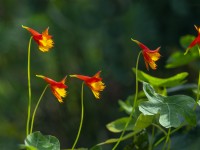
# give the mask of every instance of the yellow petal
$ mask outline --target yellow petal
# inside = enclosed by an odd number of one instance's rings
[[[91,86],[93,90],[98,91],[103,91],[105,87],[104,83],[101,81],[97,81],[99,82],[95,82],[91,83]]]
[[[157,66],[155,62],[154,61],[150,61],[152,62],[149,62],[150,67],[154,70],[158,67]]]
[[[96,99],[100,99],[100,93],[97,91],[92,90],[93,93]]]
[[[55,88],[55,91],[62,97],[66,97],[67,93],[65,89],[63,88]]]
[[[91,83],[90,87],[91,85],[91,89],[95,97],[95,98],[99,99],[100,97],[100,91],[103,91],[105,87],[104,83],[101,81],[97,81],[99,82],[95,82]]]
[[[149,57],[150,56],[153,61],[157,61],[160,57],[161,55],[157,52],[155,53],[148,53]]]

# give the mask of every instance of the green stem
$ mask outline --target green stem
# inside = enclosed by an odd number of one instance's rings
[[[171,128],[169,128],[166,138],[166,140],[162,149],[163,150],[165,149],[166,145],[168,142],[170,138]],[[168,148],[170,148],[170,146],[169,144]],[[170,141],[169,143],[170,145]]]
[[[83,98],[83,94],[84,82],[82,83],[81,96],[81,119],[78,132],[74,143],[72,149],[73,150],[74,150],[75,147],[77,143],[80,136],[81,131],[83,122],[84,112],[84,107]]]
[[[154,144],[154,148],[155,147],[161,143],[167,136],[167,135],[166,133],[164,137],[163,137],[158,141]],[[174,133],[180,129],[185,125],[183,124],[181,125],[177,128],[171,131],[170,134],[170,135]]]
[[[135,111],[135,108],[137,103],[138,89],[138,73],[137,75],[139,60],[140,56],[142,51],[140,51],[137,58],[136,65],[136,82],[135,86],[136,84],[136,89],[135,94],[134,101],[131,113],[127,122],[126,123],[124,128],[121,134],[119,139],[112,149],[113,150],[115,150],[121,141],[123,136],[124,136],[126,130],[130,122]]]
[[[167,134],[167,133],[163,128],[156,124],[152,123],[152,127],[153,126],[157,128],[162,132],[163,132],[165,136],[163,137],[158,141],[154,144],[154,145],[153,147],[153,142],[150,144],[152,144],[151,147],[152,150],[154,146],[155,147],[166,138]]]
[[[199,73],[199,77],[198,82],[197,95],[196,103],[198,103],[198,102],[200,98],[200,70]],[[200,55],[200,49],[198,45],[199,57]]]
[[[194,107],[194,111],[195,110],[198,104],[198,102],[200,98],[200,70],[199,72],[198,83],[197,88],[197,92],[196,103]],[[200,49],[198,45],[199,57],[200,55]]]
[[[135,131],[134,131],[130,133],[126,134],[128,135],[122,136],[124,137],[120,140],[122,141],[126,140],[134,136],[140,132],[141,131],[137,130]],[[115,143],[118,141],[118,138],[113,138],[108,140],[107,140],[101,143],[97,144],[97,146],[108,144]]]
[[[136,88],[134,100],[134,105],[133,105],[135,109],[137,103],[138,91],[138,69],[139,59],[142,52],[143,51],[140,51],[137,58],[136,67],[136,74],[135,72],[136,76],[136,87],[134,88]]]
[[[26,135],[30,134],[29,133],[29,128],[30,120],[31,106],[31,86],[30,71],[31,70],[30,63],[30,59],[31,47],[32,35],[29,41],[28,48],[28,63],[27,70],[27,74],[28,78],[27,76],[28,80],[28,107],[27,118],[26,131]]]
[[[199,77],[198,82],[197,95],[196,102],[197,104],[200,98],[200,70],[199,73]]]
[[[155,126],[152,126],[152,132],[151,137],[149,141],[149,148],[147,149],[152,150],[153,148],[152,147],[154,139],[155,133]]]
[[[36,112],[37,112],[37,109],[45,92],[47,88],[49,85],[47,85],[44,89],[37,103],[33,112],[31,123],[30,131],[30,135],[32,133],[34,121]]]
[[[166,137],[167,135],[167,133],[163,128],[156,124],[152,123],[152,125],[156,127],[165,134]]]

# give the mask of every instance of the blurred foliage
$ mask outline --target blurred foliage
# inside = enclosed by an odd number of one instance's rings
[[[103,93],[100,101],[96,101],[89,89],[85,89],[85,118],[81,137],[78,145],[86,147],[90,147],[106,139],[111,136],[105,126],[110,121],[122,115],[119,110],[117,100],[123,99],[134,91],[134,75],[130,69],[135,66],[135,62],[139,49],[131,42],[130,38],[138,39],[153,49],[161,45],[161,53],[162,57],[155,72],[149,71],[150,74],[156,74],[160,77],[168,77],[180,71],[186,71],[190,74],[188,78],[189,82],[196,82],[197,76],[197,67],[190,66],[164,71],[164,67],[169,55],[178,50],[183,52],[186,51],[179,46],[179,37],[188,34],[196,34],[193,25],[200,25],[199,17],[200,13],[200,6],[198,0],[150,0],[76,0],[23,0],[19,1],[15,0],[1,0],[0,4],[0,101],[0,146],[2,150],[13,149],[17,149],[17,144],[23,143],[25,135],[25,128],[27,113],[27,48],[30,35],[28,32],[21,28],[22,24],[33,28],[39,31],[43,31],[46,27],[50,27],[49,31],[53,36],[55,43],[55,47],[48,54],[39,52],[37,46],[33,41],[31,49],[31,62],[32,68],[31,72],[33,96],[33,102],[36,102],[45,84],[36,78],[34,74],[41,74],[49,76],[56,80],[60,80],[66,75],[74,73],[88,75],[92,75],[99,70],[102,70],[103,79],[106,84],[106,89]],[[71,79],[67,83],[69,87],[69,92],[64,104],[60,105],[49,90],[45,95],[43,99],[39,110],[36,116],[35,130],[39,130],[43,133],[56,136],[61,141],[61,148],[71,147],[77,132],[80,116],[80,92],[81,82]],[[140,70],[146,69],[141,59]],[[104,149],[111,149],[109,146]]]

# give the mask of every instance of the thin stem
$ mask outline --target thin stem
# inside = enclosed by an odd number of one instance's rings
[[[37,103],[33,112],[31,123],[30,131],[30,135],[32,132],[34,123],[35,115],[37,111],[37,109],[45,92],[47,88],[49,85],[46,85],[46,86],[43,91]]]
[[[136,82],[135,86],[136,84],[136,89],[135,94],[134,101],[131,113],[127,122],[126,123],[124,128],[117,143],[116,143],[112,149],[113,150],[115,150],[121,141],[123,136],[124,136],[126,130],[130,122],[135,111],[136,103],[137,103],[138,91],[138,77],[137,73],[138,69],[139,59],[142,51],[140,51],[137,58],[136,65]]]
[[[158,141],[154,144],[154,148],[155,147],[161,143],[167,136],[167,135],[166,133],[164,137],[163,137]],[[177,128],[171,131],[170,134],[170,135],[174,133],[180,129],[185,125],[183,124],[181,125]]]
[[[142,52],[143,51],[140,51],[137,58],[136,67],[136,74],[135,72],[136,76],[136,87],[134,88],[136,88],[134,100],[134,105],[133,105],[135,109],[137,103],[138,91],[138,69],[139,59]]]
[[[199,70],[199,75],[198,84],[197,95],[196,102],[198,102],[200,98],[200,72]]]
[[[198,83],[197,87],[197,91],[196,104],[194,106],[194,110],[195,110],[198,104],[199,98],[200,100],[200,70],[199,72]],[[200,49],[198,45],[199,57],[200,55]]]
[[[28,78],[27,76],[28,80],[28,107],[27,118],[26,131],[26,135],[28,135],[30,130],[29,129],[30,120],[31,106],[31,86],[30,71],[31,69],[30,64],[30,59],[31,47],[32,35],[29,41],[28,48],[28,63],[27,70],[27,74]]]
[[[155,126],[152,126],[152,128],[151,139],[149,141],[149,150],[152,150],[152,147],[155,134]]]
[[[75,141],[73,145],[72,150],[74,150],[75,147],[77,143],[80,136],[81,131],[83,122],[84,114],[84,106],[83,99],[83,95],[84,89],[83,91],[84,87],[84,82],[82,83],[81,96],[81,118],[79,128]]]
[[[167,135],[167,133],[163,128],[156,124],[152,123],[152,125],[156,127],[165,134],[166,137]]]
[[[199,77],[198,82],[197,95],[196,103],[198,103],[198,102],[200,98],[200,70],[199,73]],[[199,57],[200,55],[200,49],[198,45]]]
[[[168,142],[170,138],[171,128],[169,128],[166,138],[166,140],[162,149],[163,150],[165,149],[166,145]],[[170,145],[167,147],[170,148]],[[170,143],[169,142],[169,144],[170,144]]]

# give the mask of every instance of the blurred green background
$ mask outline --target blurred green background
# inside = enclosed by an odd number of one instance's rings
[[[105,125],[113,120],[124,115],[119,109],[118,100],[123,99],[134,92],[134,74],[131,70],[135,65],[137,55],[140,50],[137,45],[130,40],[132,38],[139,40],[152,49],[161,46],[161,58],[158,62],[158,68],[155,72],[151,70],[147,73],[160,77],[167,77],[181,71],[187,71],[193,73],[187,78],[191,82],[196,82],[197,76],[197,71],[189,66],[176,69],[165,69],[166,61],[173,52],[180,48],[179,39],[182,35],[190,34],[197,35],[193,25],[200,25],[200,0],[94,0],[0,0],[0,150],[7,150],[17,149],[18,144],[23,143],[25,136],[25,132],[27,113],[27,50],[30,34],[20,26],[23,25],[28,26],[40,32],[49,27],[49,32],[53,37],[55,44],[54,48],[47,53],[40,52],[35,42],[32,42],[31,51],[31,73],[32,93],[33,107],[46,84],[43,80],[35,77],[36,74],[42,74],[58,81],[62,79],[65,75],[74,74],[94,75],[97,71],[102,70],[102,76],[107,88],[102,93],[101,100],[96,100],[89,89],[85,87],[84,99],[85,105],[85,117],[81,136],[77,146],[81,147],[90,147],[107,139],[118,135],[114,135],[107,131]],[[69,87],[68,91],[68,95],[65,99],[63,104],[59,104],[49,89],[45,94],[36,116],[34,131],[40,130],[44,134],[50,134],[55,136],[60,140],[62,148],[70,148],[74,141],[77,132],[80,119],[80,102],[81,80],[68,78],[67,83]],[[147,72],[142,58],[139,68]],[[108,146],[105,148],[109,149],[112,147]]]

